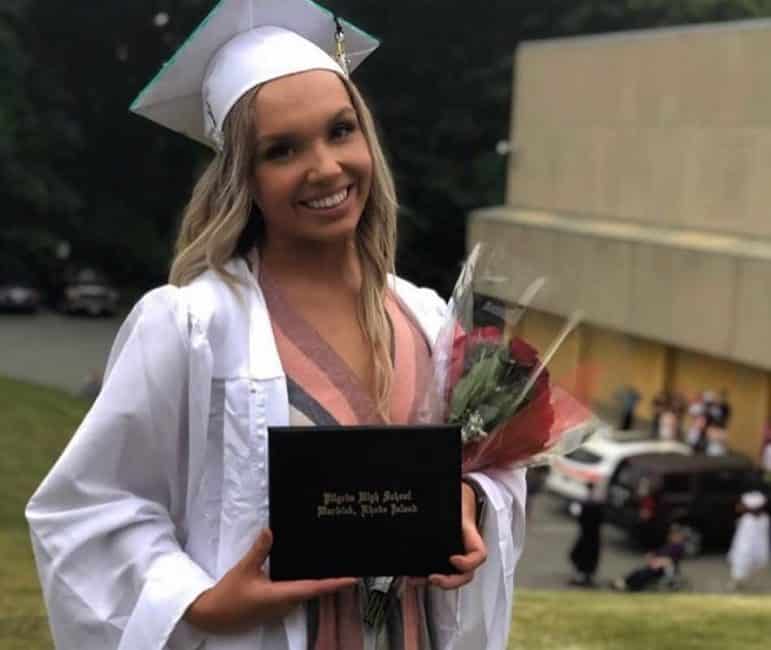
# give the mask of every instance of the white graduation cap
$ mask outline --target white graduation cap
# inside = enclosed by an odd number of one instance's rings
[[[355,69],[380,44],[377,40],[309,0],[221,0],[134,101],[129,110],[179,133],[219,150],[222,145],[222,127],[228,113],[238,99],[255,86],[280,77],[316,69],[330,70],[344,76]]]
[[[765,506],[766,500],[765,496],[760,491],[752,491],[743,494],[741,498],[742,503],[747,509],[756,510]]]

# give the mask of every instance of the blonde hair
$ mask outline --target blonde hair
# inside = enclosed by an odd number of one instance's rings
[[[235,105],[224,122],[224,147],[212,160],[195,185],[183,215],[169,277],[170,283],[180,286],[187,284],[209,268],[219,275],[233,289],[239,280],[225,269],[226,263],[236,255],[245,255],[252,246],[260,244],[262,239],[262,220],[253,200],[252,182],[256,161],[257,124],[255,118],[254,102],[259,86],[246,93]],[[349,94],[371,154],[373,171],[370,193],[357,227],[355,243],[361,266],[362,279],[357,308],[358,321],[372,352],[376,402],[380,416],[388,421],[392,376],[390,353],[390,329],[385,309],[385,298],[388,274],[394,272],[396,241],[397,199],[392,175],[379,141],[373,118],[362,96],[350,80],[341,78]]]

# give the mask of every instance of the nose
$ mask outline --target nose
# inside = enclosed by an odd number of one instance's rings
[[[334,178],[342,172],[342,167],[334,149],[325,143],[318,143],[311,149],[307,178],[309,182],[316,183],[323,182]]]

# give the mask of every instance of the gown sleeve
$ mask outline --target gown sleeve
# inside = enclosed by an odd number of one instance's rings
[[[484,492],[487,503],[487,513],[481,531],[488,553],[487,561],[476,571],[473,581],[456,591],[444,591],[434,587],[429,589],[429,605],[437,647],[443,650],[465,650],[471,648],[483,648],[487,650],[506,650],[512,614],[515,569],[524,547],[525,535],[526,469],[511,470],[493,469],[467,474]],[[433,291],[423,290],[425,303],[423,316],[444,320],[447,304]]]
[[[188,410],[191,363],[188,314],[178,288],[167,286],[150,292],[135,307],[119,331],[110,356],[101,393],[65,450],[31,499],[26,509],[35,557],[55,646],[63,650],[155,650],[199,647],[204,636],[179,620],[191,602],[215,581],[184,552],[188,456]]]
[[[468,474],[484,492],[487,500],[487,512],[481,532],[487,548],[488,556],[484,564],[476,570],[474,578],[469,584],[454,592],[430,588],[430,598],[434,627],[439,647],[443,650],[464,650],[468,648],[484,648],[488,650],[506,650],[512,614],[515,568],[524,547],[525,533],[525,504],[526,494],[525,469],[508,470],[494,470]]]

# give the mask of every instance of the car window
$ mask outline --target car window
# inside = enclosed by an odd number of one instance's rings
[[[601,462],[603,457],[586,449],[580,447],[569,454],[566,457],[576,462],[587,464],[597,464]]]
[[[618,471],[615,480],[618,484],[630,487],[634,486],[637,478],[638,472],[635,471],[635,468],[625,463]]]
[[[702,485],[704,490],[711,493],[734,494],[740,494],[743,490],[745,481],[743,474],[731,471],[723,471],[719,472],[705,474],[702,479]]]
[[[662,490],[668,493],[687,493],[690,489],[690,476],[683,474],[673,474],[664,476],[661,482]]]

